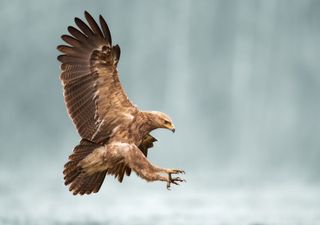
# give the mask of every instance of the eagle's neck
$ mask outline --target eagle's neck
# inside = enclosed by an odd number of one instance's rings
[[[153,130],[159,128],[157,125],[157,115],[156,115],[152,112],[141,112],[140,116],[141,118],[140,129],[139,129],[143,137],[149,133]]]

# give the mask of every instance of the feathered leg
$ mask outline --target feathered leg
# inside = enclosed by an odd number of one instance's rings
[[[107,152],[108,156],[105,158],[113,158],[121,156],[124,161],[132,170],[136,172],[137,175],[148,181],[162,181],[167,182],[167,188],[170,189],[170,184],[174,184],[178,185],[178,182],[182,182],[186,181],[178,177],[172,177],[172,174],[184,173],[184,171],[179,169],[169,169],[161,168],[151,164],[137,146],[128,144],[120,143],[122,144],[111,144],[107,146]],[[162,176],[163,172],[169,175],[167,176]]]

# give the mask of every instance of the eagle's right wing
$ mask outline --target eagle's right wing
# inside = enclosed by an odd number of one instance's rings
[[[153,143],[157,141],[157,139],[152,136],[153,135],[147,134],[144,138],[140,145],[138,147],[143,153],[147,158],[148,153],[148,149],[153,147]]]
[[[62,35],[62,39],[70,45],[62,45],[58,46],[58,50],[65,54],[58,56],[58,60],[62,63],[61,68],[62,72],[60,77],[62,81],[64,89],[64,97],[68,112],[74,123],[81,137],[94,142],[99,143],[107,139],[114,129],[119,125],[131,122],[135,114],[138,110],[129,100],[121,85],[118,75],[117,66],[120,55],[120,46],[112,46],[112,41],[109,29],[105,21],[102,16],[99,17],[101,29],[89,13],[85,11],[85,16],[89,26],[85,24],[81,19],[75,17],[75,22],[79,29],[69,26],[68,30],[71,35]]]

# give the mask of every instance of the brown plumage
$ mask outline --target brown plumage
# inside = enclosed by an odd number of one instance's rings
[[[99,17],[100,27],[89,13],[84,12],[88,25],[79,18],[75,18],[75,22],[78,28],[68,26],[69,35],[64,35],[60,38],[68,44],[57,46],[58,50],[64,54],[58,56],[58,60],[62,63],[60,76],[64,89],[64,97],[68,113],[76,127],[82,139],[65,165],[64,172],[65,185],[70,185],[69,190],[75,194],[88,194],[98,192],[107,174],[114,175],[121,183],[125,175],[129,176],[132,170],[139,176],[148,181],[154,181],[158,180],[167,182],[168,189],[171,183],[177,184],[183,180],[178,177],[172,178],[171,174],[183,173],[180,169],[165,169],[154,166],[147,159],[148,149],[152,147],[156,139],[150,135],[151,131],[157,128],[165,128],[174,131],[172,120],[164,113],[152,111],[148,112],[141,111],[130,102],[120,83],[117,67],[120,57],[120,49],[118,45],[113,46],[110,31],[103,17]],[[167,173],[167,177],[160,174]]]

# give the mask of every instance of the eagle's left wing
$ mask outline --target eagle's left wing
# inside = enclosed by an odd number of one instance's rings
[[[62,63],[61,68],[62,72],[60,77],[64,87],[64,96],[68,112],[74,123],[81,137],[96,143],[105,142],[112,133],[115,128],[120,125],[125,125],[131,121],[138,110],[129,100],[120,83],[117,68],[120,55],[120,46],[112,46],[112,41],[109,29],[105,21],[102,16],[99,17],[101,29],[89,13],[85,11],[85,16],[89,26],[79,18],[75,18],[75,22],[79,29],[69,26],[68,30],[71,35],[62,35],[62,39],[70,45],[62,45],[58,46],[58,50],[65,54],[58,56],[58,60]]]

